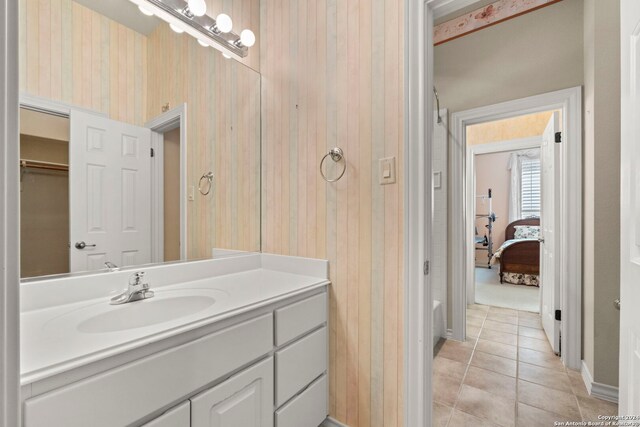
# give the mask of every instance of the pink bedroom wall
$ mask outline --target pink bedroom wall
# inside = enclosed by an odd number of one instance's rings
[[[480,195],[487,194],[487,189],[491,187],[493,196],[492,201],[492,208],[497,217],[493,230],[494,252],[505,241],[505,229],[509,222],[508,217],[510,177],[510,172],[507,168],[511,152],[500,152],[495,153],[476,155],[475,161],[476,167],[476,195]],[[488,200],[483,203],[481,199],[476,199],[476,214],[483,214],[488,212]],[[483,235],[487,232],[485,226],[487,222],[485,218],[477,218],[476,223],[478,234]],[[476,251],[476,259],[478,264],[486,262],[486,252],[482,251]]]

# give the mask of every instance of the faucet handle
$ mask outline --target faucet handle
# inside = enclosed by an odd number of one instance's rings
[[[141,285],[141,283],[145,275],[145,272],[137,272],[132,275],[131,275],[129,280],[129,284],[133,286],[137,286]]]

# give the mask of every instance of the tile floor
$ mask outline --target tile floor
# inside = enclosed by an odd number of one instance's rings
[[[617,405],[589,396],[579,372],[565,369],[558,357],[553,354],[544,333],[537,313],[474,304],[469,306],[467,312],[467,325],[468,341],[463,343],[449,340],[441,340],[436,349],[433,372],[434,380],[434,427],[459,427],[463,426],[484,427],[488,426],[521,427],[553,426],[555,421],[597,421],[597,415],[617,415]]]

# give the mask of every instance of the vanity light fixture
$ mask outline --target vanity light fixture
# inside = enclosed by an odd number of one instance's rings
[[[233,55],[242,58],[247,56],[249,48],[255,44],[256,40],[255,34],[251,30],[245,29],[238,35],[232,31],[233,23],[228,15],[221,13],[214,18],[206,14],[206,0],[129,0],[139,7],[140,11],[146,15],[152,14],[168,23],[173,31],[180,33],[185,32],[199,41],[201,45],[213,47],[230,56]]]
[[[140,11],[142,13],[147,16],[153,16],[154,14],[154,13],[145,7],[141,5],[137,7]]]
[[[216,29],[222,33],[227,33],[231,32],[233,23],[232,24],[232,19],[227,15],[223,13],[219,14],[215,19],[216,22],[214,26]]]
[[[175,24],[173,23],[169,23],[170,28],[175,32],[179,34],[183,33],[184,31],[185,30],[179,27]]]
[[[242,48],[243,47],[252,47],[255,43],[256,39],[254,34],[251,30],[247,29],[244,29],[241,33],[239,38],[235,41],[233,42],[235,46]]]
[[[187,4],[190,11],[193,15],[200,17],[206,14],[206,4],[205,0],[188,0]]]

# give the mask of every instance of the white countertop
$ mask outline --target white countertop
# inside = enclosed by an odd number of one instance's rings
[[[28,384],[164,339],[321,287],[328,284],[328,274],[318,274],[326,264],[316,264],[306,270],[295,264],[295,258],[258,254],[262,261],[247,271],[218,274],[214,271],[207,272],[209,277],[155,287],[153,281],[148,282],[157,295],[150,299],[118,306],[109,305],[109,298],[114,292],[98,297],[58,304],[47,307],[36,305],[21,313],[21,385]],[[150,325],[110,332],[83,332],[76,326],[88,317],[112,310],[132,309],[134,304],[142,304],[171,295],[188,295],[192,292],[201,295],[208,295],[216,300],[213,304],[177,318]],[[188,264],[167,266],[171,269],[190,268]],[[318,262],[326,263],[326,261],[303,259],[302,264]],[[217,260],[209,265],[224,266],[224,260]],[[116,283],[114,289],[123,290],[125,283]],[[290,271],[281,271],[293,260]],[[227,273],[228,269],[219,268],[217,272]],[[162,273],[164,266],[153,267]],[[57,289],[64,289],[59,283]]]

